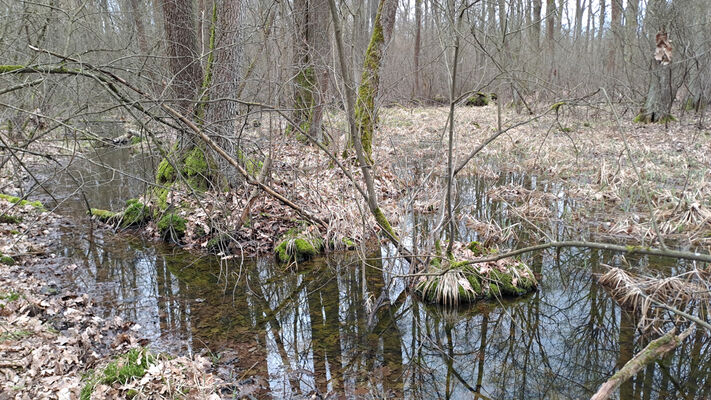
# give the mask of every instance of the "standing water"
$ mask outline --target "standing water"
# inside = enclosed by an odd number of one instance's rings
[[[133,237],[89,228],[64,233],[62,251],[78,265],[72,278],[79,290],[97,294],[103,302],[104,317],[119,316],[137,322],[153,348],[170,352],[205,352],[216,360],[218,371],[257,397],[288,398],[310,397],[314,391],[337,398],[585,399],[648,342],[636,329],[636,316],[621,309],[596,282],[593,274],[603,271],[602,264],[616,265],[620,259],[609,252],[576,248],[538,252],[526,260],[541,278],[540,290],[529,296],[504,303],[481,303],[456,310],[424,305],[405,292],[401,281],[392,280],[388,272],[401,270],[401,264],[379,254],[371,254],[375,268],[366,268],[356,254],[347,253],[321,257],[290,269],[275,262],[272,257],[226,261]],[[100,150],[91,160],[79,160],[59,176],[52,176],[47,186],[59,202],[57,210],[79,221],[87,221],[86,203],[99,208],[120,209],[125,200],[141,193],[152,178],[152,160],[123,148]],[[708,398],[711,394],[711,354],[708,335],[700,330],[671,355],[649,366],[620,388],[621,399]],[[460,202],[476,211],[480,220],[492,218],[504,226],[511,223],[504,204],[488,199],[489,182],[467,177],[459,182]],[[628,263],[652,268],[682,270],[685,263],[645,257],[627,258]],[[506,178],[532,188],[536,179],[511,176]],[[463,237],[476,238],[464,225],[459,227]],[[389,300],[373,311],[384,290]],[[557,206],[560,211],[569,206],[562,200]]]

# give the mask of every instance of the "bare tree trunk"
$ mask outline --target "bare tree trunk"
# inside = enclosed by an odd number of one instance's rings
[[[575,7],[575,13],[574,36],[575,41],[579,40],[582,32],[582,26],[583,12],[585,5],[585,0],[576,0]]]
[[[421,42],[422,11],[422,0],[415,0],[415,32],[414,55],[414,79],[413,98],[418,99],[420,96],[420,64]]]
[[[372,162],[372,141],[375,127],[377,123],[377,113],[375,101],[379,91],[381,67],[386,45],[390,40],[395,20],[398,0],[380,0],[370,43],[366,52],[360,84],[355,108],[357,127],[360,132],[361,142],[367,159]]]
[[[176,105],[180,113],[188,116],[192,111],[197,93],[202,81],[202,72],[198,59],[199,55],[194,16],[193,0],[162,0],[162,4],[166,37],[166,49],[169,59],[169,66],[173,76],[172,87],[177,99]]]
[[[619,44],[621,43],[622,29],[621,19],[622,13],[622,9],[621,0],[611,0],[611,35],[608,46],[609,47],[606,66],[607,72],[614,75],[616,64],[616,60]]]
[[[294,35],[295,57],[294,64],[296,69],[295,78],[293,121],[297,124],[300,129],[321,141],[323,139],[322,130],[323,105],[326,101],[326,92],[328,88],[329,77],[327,65],[330,55],[330,43],[328,35],[329,24],[327,0],[295,0],[294,5]]]
[[[213,20],[216,25],[215,29],[211,31],[210,43],[212,43],[210,51],[214,53],[214,59],[206,72],[206,78],[203,84],[203,90],[206,90],[210,101],[205,113],[205,127],[222,148],[233,157],[239,159],[238,143],[236,143],[235,126],[238,115],[238,104],[230,99],[237,93],[242,75],[242,42],[240,32],[240,23],[242,19],[242,0],[222,0],[219,8],[213,8]],[[225,161],[219,166],[221,171],[233,171]],[[238,175],[226,176],[230,182],[234,184]]]
[[[604,31],[605,16],[606,10],[606,0],[599,0],[600,10],[599,18],[598,35],[598,43],[602,43]]]
[[[315,78],[314,105],[310,124],[309,135],[315,137],[320,141],[323,141],[322,121],[324,108],[327,101],[327,95],[330,78],[328,63],[330,58],[329,17],[328,0],[310,0],[311,4],[309,8],[312,22],[311,27],[313,30],[310,36],[311,42],[311,48],[313,52],[311,59],[313,65]]]
[[[139,46],[140,51],[144,55],[148,55],[148,48],[144,25],[142,18],[143,13],[141,12],[140,7],[138,0],[129,0],[129,6],[130,6],[134,24],[136,31],[136,36]]]
[[[555,16],[557,11],[556,6],[555,0],[547,0],[546,7],[546,38],[548,61],[549,69],[552,77],[556,75],[554,58],[555,56],[554,49],[555,51],[555,33],[556,21]]]
[[[536,49],[540,48],[541,27],[542,7],[542,0],[533,0],[533,23],[534,28],[533,39]]]
[[[311,63],[309,47],[310,22],[309,15],[309,0],[294,0],[293,7],[294,28],[293,26],[294,36],[293,40],[294,46],[294,59],[293,63],[295,68],[294,79],[295,81],[292,119],[303,131],[309,131],[309,122],[311,118],[311,112],[313,105],[313,88],[315,85],[314,71]]]

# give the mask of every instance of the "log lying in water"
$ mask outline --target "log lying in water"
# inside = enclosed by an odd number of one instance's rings
[[[604,400],[609,398],[623,382],[633,377],[648,364],[663,356],[670,351],[674,350],[681,342],[693,332],[694,327],[692,326],[679,335],[675,334],[677,328],[673,328],[663,336],[650,342],[644,349],[637,354],[606,382],[599,388],[596,394],[591,397],[591,400]]]

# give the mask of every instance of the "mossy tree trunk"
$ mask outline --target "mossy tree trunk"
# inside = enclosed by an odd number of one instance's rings
[[[220,146],[235,158],[241,153],[235,141],[235,123],[238,113],[237,103],[228,99],[237,92],[241,67],[241,42],[239,32],[242,11],[242,0],[214,0],[211,4],[211,21],[206,65],[204,70],[192,71],[188,80],[183,71],[200,65],[197,59],[197,26],[192,17],[181,15],[187,12],[192,12],[192,2],[188,0],[164,0],[164,4],[166,19],[166,36],[175,38],[178,43],[169,46],[170,66],[177,79],[181,76],[180,83],[176,85],[176,91],[181,90],[179,111],[186,116],[192,116],[205,130],[210,132]],[[200,140],[191,136],[181,135],[178,142],[168,156],[160,163],[156,179],[159,184],[168,186],[177,180],[184,181],[193,189],[202,191],[215,187],[222,186],[225,177],[221,171],[231,171],[226,165],[218,165],[216,160],[222,159],[213,155]],[[158,194],[159,204],[164,205],[165,189]],[[186,54],[176,59],[171,55],[179,49]],[[182,22],[178,24],[169,22],[169,18],[177,18]],[[175,31],[178,27],[182,34],[170,34],[170,28]],[[230,181],[234,181],[237,177],[227,176]],[[188,56],[185,48],[194,49],[190,51]],[[198,99],[197,106],[191,107]]]
[[[665,123],[673,119],[671,113],[674,91],[671,83],[672,65],[661,65],[656,60],[652,60],[652,73],[650,77],[650,82],[644,106],[637,117],[635,122],[652,123]]]
[[[375,101],[379,90],[380,74],[385,48],[390,39],[394,25],[397,8],[397,0],[380,0],[369,45],[366,51],[360,84],[358,90],[355,108],[355,115],[357,128],[360,133],[360,137],[364,152],[368,160],[371,161],[372,155],[372,143],[374,131],[377,121],[377,113]]]

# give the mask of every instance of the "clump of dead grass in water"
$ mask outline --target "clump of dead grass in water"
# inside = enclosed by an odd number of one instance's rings
[[[686,273],[671,277],[661,278],[638,276],[633,275],[619,268],[612,268],[607,272],[599,277],[598,282],[608,289],[609,293],[620,305],[637,313],[641,316],[639,326],[644,329],[655,328],[663,319],[664,309],[657,306],[661,304],[681,311],[697,309],[700,315],[708,315],[711,305],[711,291],[708,285],[711,274],[706,271],[696,269]]]

